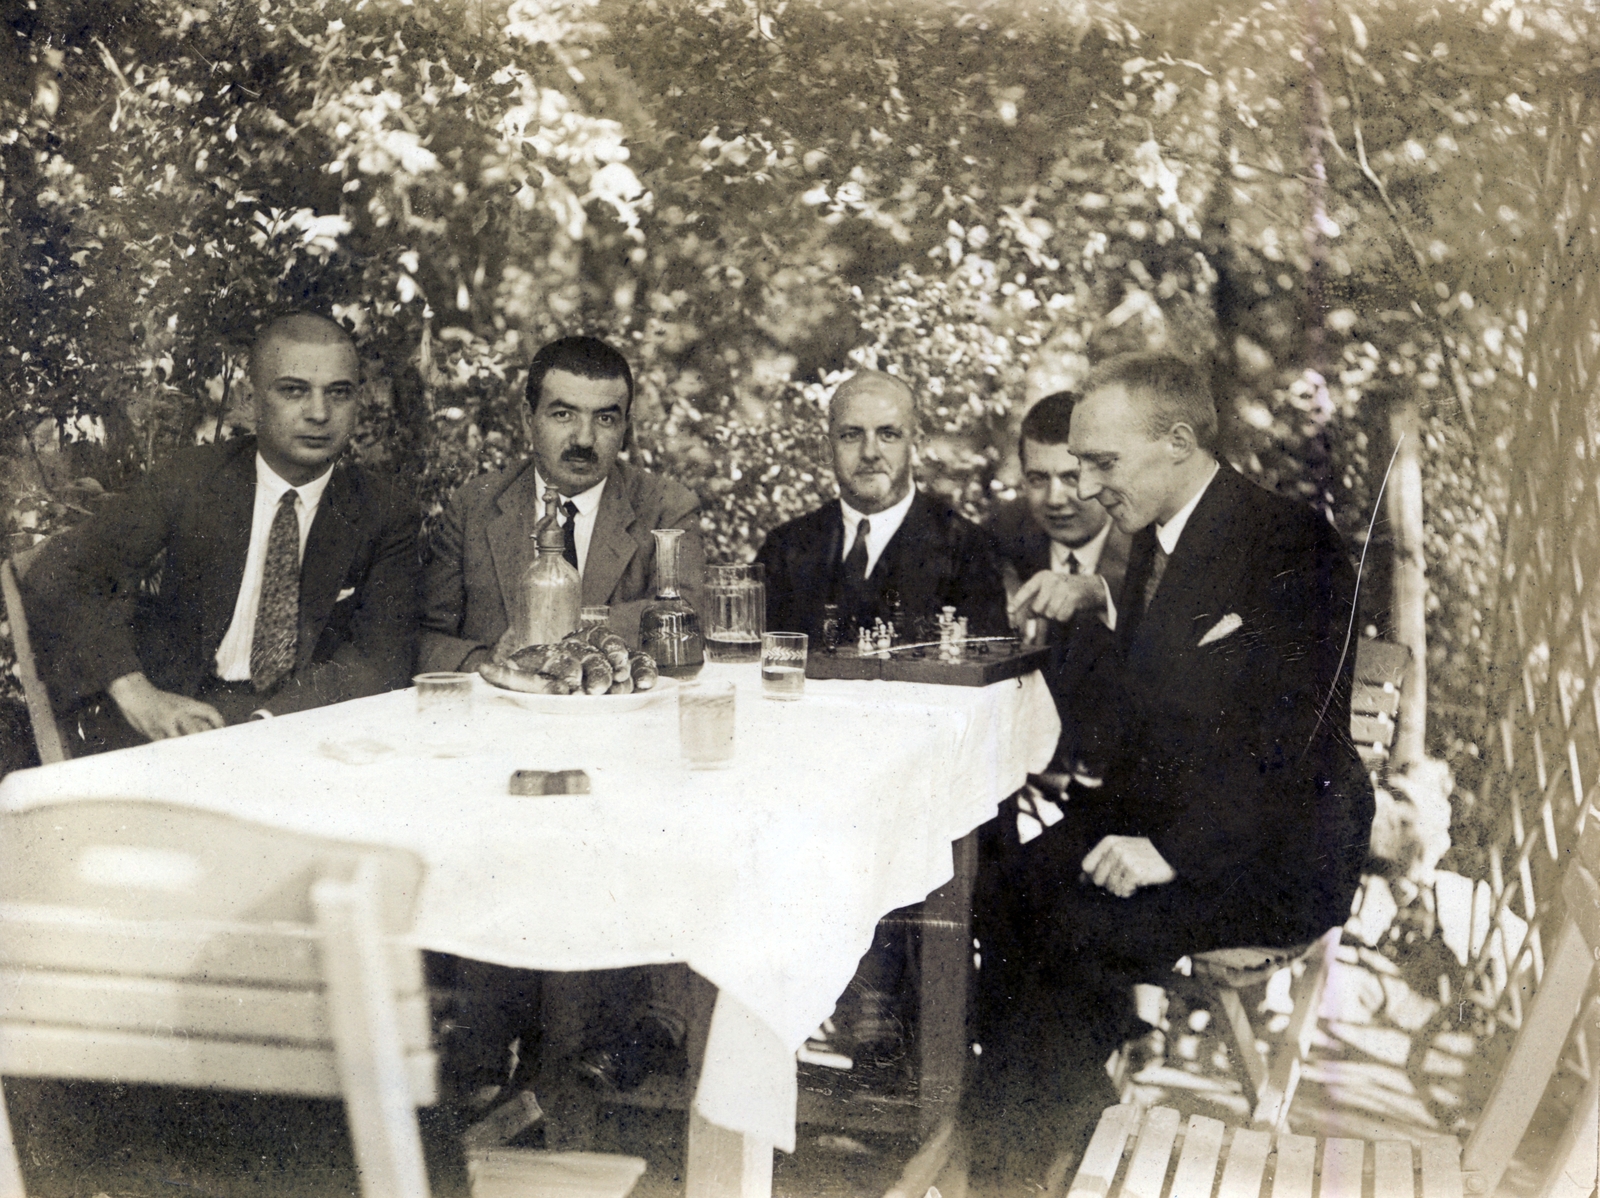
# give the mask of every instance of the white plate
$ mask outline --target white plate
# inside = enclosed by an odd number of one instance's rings
[[[551,715],[620,714],[640,708],[657,700],[677,686],[677,680],[661,675],[651,689],[624,694],[590,695],[581,694],[561,695],[518,692],[497,687],[480,677],[480,685],[491,699],[502,699],[530,711]]]

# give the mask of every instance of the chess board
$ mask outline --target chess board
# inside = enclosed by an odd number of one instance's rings
[[[865,679],[967,686],[983,686],[1042,668],[1049,661],[1052,651],[1049,647],[1023,647],[1015,641],[981,642],[969,644],[959,661],[941,661],[937,646],[862,655],[855,646],[841,647],[833,652],[813,651],[807,656],[806,677],[816,679]]]

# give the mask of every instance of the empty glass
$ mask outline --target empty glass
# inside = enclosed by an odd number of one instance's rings
[[[454,756],[468,751],[472,746],[472,711],[473,675],[468,673],[430,672],[414,676],[413,681],[416,691],[421,743],[428,751],[440,756]]]
[[[762,564],[710,565],[706,584],[707,606],[705,628],[705,652],[708,661],[720,663],[752,663],[759,660],[765,623],[766,599]]]

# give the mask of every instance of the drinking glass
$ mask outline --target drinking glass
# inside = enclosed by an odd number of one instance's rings
[[[706,590],[707,600],[705,646],[707,660],[719,663],[754,663],[760,659],[761,639],[765,624],[765,591],[762,564],[716,565],[708,567]]]
[[[788,701],[801,699],[804,689],[808,642],[808,634],[787,632],[771,632],[763,634],[761,642],[761,672],[764,698]]]
[[[412,680],[416,690],[418,716],[422,726],[420,738],[424,746],[436,755],[453,756],[471,749],[471,721],[473,686],[473,675],[468,673],[444,672],[430,672],[414,676]]]
[[[588,633],[594,627],[607,625],[609,621],[609,605],[585,605],[580,608],[578,631],[582,633]]]
[[[681,758],[692,769],[723,768],[733,763],[735,741],[735,685],[730,681],[709,680],[680,684],[678,695]]]

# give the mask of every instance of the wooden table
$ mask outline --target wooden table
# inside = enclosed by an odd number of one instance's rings
[[[623,715],[573,705],[571,715],[534,714],[501,695],[480,693],[473,715],[474,748],[458,758],[432,756],[409,691],[14,774],[0,783],[0,805],[15,807],[74,798],[147,797],[193,805],[300,831],[411,848],[427,863],[415,937],[423,948],[529,969],[579,970],[682,961],[718,988],[691,1117],[689,1193],[762,1195],[771,1191],[771,1148],[793,1148],[796,1105],[794,1051],[830,1012],[869,943],[878,918],[952,881],[952,843],[992,816],[999,802],[1051,756],[1060,724],[1038,674],[980,689],[863,682],[811,682],[797,704],[763,701],[755,667],[707,667],[737,680],[739,753],[732,769],[692,772],[678,764],[675,704],[668,699]],[[594,781],[590,795],[532,799],[507,796],[506,781],[516,768],[584,768]],[[934,1038],[961,1035],[950,1018]]]

